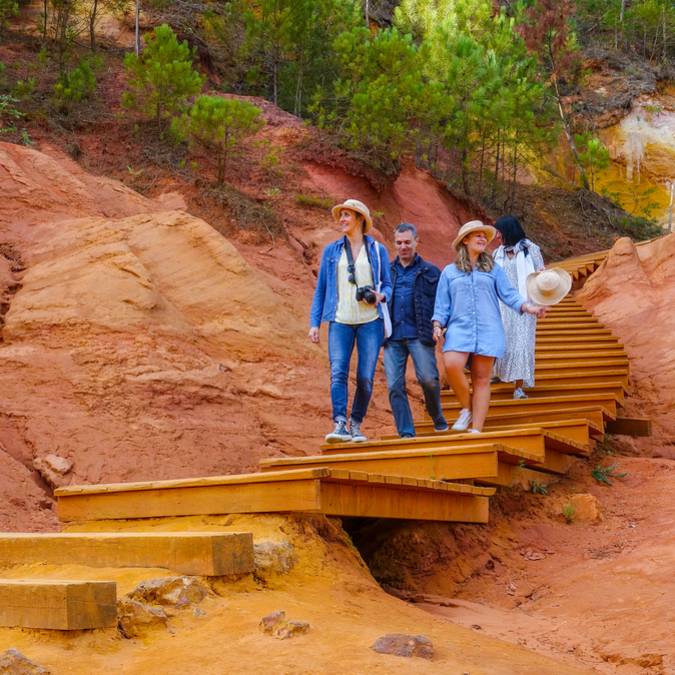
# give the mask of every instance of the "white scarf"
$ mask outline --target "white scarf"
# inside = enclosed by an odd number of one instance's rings
[[[518,288],[520,295],[524,298],[528,298],[526,283],[527,276],[531,273],[535,272],[534,263],[531,253],[525,254],[525,249],[530,247],[531,243],[528,239],[523,239],[513,246],[507,247],[500,245],[494,252],[493,257],[496,263],[503,267],[506,257],[507,251],[511,251],[515,253]]]

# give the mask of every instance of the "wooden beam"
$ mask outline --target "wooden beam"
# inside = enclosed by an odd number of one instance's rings
[[[637,437],[647,437],[652,435],[652,426],[651,419],[645,418],[618,417],[614,420],[607,423],[606,430],[606,434],[627,435]]]
[[[117,620],[116,593],[116,583],[111,581],[22,580],[5,580],[0,580],[0,626],[60,630],[77,630],[115,627]]]
[[[253,541],[251,533],[225,533],[203,532],[174,533],[154,532],[132,533],[95,533],[60,533],[56,534],[12,533],[0,533],[0,565],[6,566],[21,563],[31,564],[35,563],[56,565],[79,564],[91,567],[159,567],[173,570],[181,574],[211,576],[236,575],[253,572]]]
[[[180,485],[181,481],[156,481],[149,484],[136,484],[125,492],[118,483],[110,492],[103,486],[88,486],[57,490],[59,515],[64,520],[91,520],[141,518],[190,515],[271,512],[317,512],[332,515],[367,516],[376,512],[378,517],[444,520],[458,519],[468,522],[484,522],[487,517],[487,498],[495,491],[485,488],[405,477],[366,473],[358,471],[317,468],[254,474],[256,481],[242,482],[242,476],[219,477],[217,481],[211,480],[205,485],[195,485],[196,480],[186,481],[191,485]],[[333,487],[335,483],[351,486],[343,490]],[[331,497],[330,503],[324,503],[324,495]],[[332,499],[333,494],[343,495],[338,499]],[[325,492],[323,484],[332,483]],[[439,506],[432,504],[437,497]],[[378,499],[378,489],[383,491]],[[344,506],[344,513],[337,512]],[[460,499],[468,499],[464,505]]]

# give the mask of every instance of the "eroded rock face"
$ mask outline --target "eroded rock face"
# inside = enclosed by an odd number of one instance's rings
[[[11,648],[0,654],[0,675],[49,675],[50,671],[43,667],[36,664],[25,656],[18,650]]]
[[[73,463],[66,458],[50,453],[43,457],[38,457],[34,459],[33,466],[52,489],[63,486],[70,481],[65,476],[73,469]]]
[[[620,338],[630,359],[631,382],[639,394],[639,402],[628,399],[626,414],[652,417],[654,434],[651,445],[662,454],[668,452],[668,440],[675,437],[675,355],[675,312],[672,307],[675,296],[675,234],[671,234],[637,247],[628,237],[618,240],[605,261],[586,283],[578,296],[582,303],[596,314],[600,320]]]
[[[425,635],[388,634],[377,639],[371,647],[372,650],[383,654],[389,654],[404,657],[418,657],[430,660],[433,659],[434,653],[433,643]]]
[[[292,544],[288,541],[277,541],[266,539],[254,542],[254,558],[256,574],[263,578],[272,574],[285,574],[289,572],[295,563],[295,554]]]

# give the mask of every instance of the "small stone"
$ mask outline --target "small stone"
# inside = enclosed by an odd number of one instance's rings
[[[278,639],[288,639],[308,632],[310,627],[309,622],[297,621],[287,621],[285,611],[279,610],[263,617],[260,622],[259,626],[262,632],[273,636]]]
[[[0,674],[5,675],[47,675],[51,672],[43,667],[36,664],[16,649],[11,648],[0,654]]]
[[[55,454],[49,454],[43,457],[36,457],[33,461],[33,467],[42,477],[49,486],[53,489],[60,487],[68,483],[65,475],[71,471],[73,467],[72,461]]]
[[[206,612],[202,609],[196,606],[193,610],[193,615],[196,617],[201,617],[206,615]]]
[[[130,638],[143,636],[150,630],[160,627],[166,627],[168,619],[166,612],[162,607],[150,605],[127,597],[125,597],[118,602],[118,628],[121,634],[126,638]]]
[[[570,496],[567,502],[574,507],[574,522],[596,522],[602,520],[602,515],[599,503],[596,497],[587,493],[578,493]]]
[[[371,649],[379,653],[388,654],[405,657],[418,657],[432,660],[434,655],[434,650],[432,642],[426,636],[420,635],[392,634],[387,634],[377,639],[371,647]]]
[[[259,627],[265,633],[271,634],[273,632],[274,628],[281,624],[286,622],[286,618],[285,611],[279,610],[263,617],[260,622]]]
[[[130,598],[153,605],[171,606],[179,609],[200,603],[210,592],[207,587],[197,579],[190,577],[184,576],[182,577],[169,577],[153,579],[142,582],[129,594]]]
[[[254,543],[254,563],[257,576],[265,577],[271,574],[286,574],[292,569],[296,561],[293,545],[288,541],[259,540]]]
[[[273,636],[279,639],[288,639],[308,632],[310,627],[309,622],[299,621],[289,621],[279,626],[272,632]]]

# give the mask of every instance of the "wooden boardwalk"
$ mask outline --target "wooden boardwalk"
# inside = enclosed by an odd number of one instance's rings
[[[492,385],[492,400],[483,434],[435,433],[428,417],[416,421],[417,438],[407,439],[390,436],[361,443],[321,445],[313,455],[263,459],[258,473],[176,480],[66,487],[55,490],[59,518],[66,523],[92,522],[97,530],[110,521],[242,513],[316,513],[332,516],[406,519],[482,524],[489,519],[489,499],[498,487],[538,488],[560,479],[576,461],[584,461],[607,431],[646,436],[650,428],[648,420],[623,418],[621,412],[628,383],[628,359],[620,341],[569,295],[538,324],[536,347],[536,385],[525,400],[512,400],[512,384]],[[70,580],[2,579],[2,569],[15,564],[81,564],[94,568],[162,567],[180,573],[212,576],[249,574],[253,568],[253,543],[251,535],[207,532],[172,533],[148,529],[136,533],[92,532],[41,535],[29,534],[0,534],[0,625],[65,630],[104,628],[116,624],[116,583]],[[603,262],[607,251],[562,262],[578,285]],[[452,392],[443,392],[442,404],[450,421],[461,407]]]

